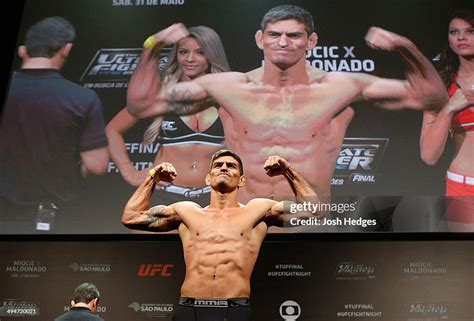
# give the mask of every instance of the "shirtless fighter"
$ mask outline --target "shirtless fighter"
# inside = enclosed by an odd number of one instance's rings
[[[177,229],[182,242],[186,268],[185,279],[181,288],[181,297],[172,320],[179,321],[249,320],[250,277],[258,255],[261,244],[267,232],[267,228],[272,225],[281,226],[293,215],[284,213],[283,202],[278,202],[268,199],[254,199],[243,205],[238,203],[239,188],[245,185],[242,162],[239,156],[228,150],[219,150],[212,157],[209,173],[206,178],[206,182],[211,188],[210,205],[204,208],[193,202],[188,201],[175,203],[168,206],[160,205],[149,208],[149,201],[156,185],[160,181],[172,182],[177,174],[171,163],[162,163],[151,170],[150,175],[136,191],[127,203],[122,216],[122,223],[129,228],[149,231],[162,232]],[[306,181],[290,165],[287,161],[278,156],[270,156],[265,163],[264,168],[268,176],[280,176],[287,181],[297,198],[301,201],[307,197],[312,197],[310,201],[316,201],[317,196]],[[301,213],[300,217],[310,217],[311,213]]]
[[[197,112],[217,102],[220,106],[219,112],[224,128],[226,146],[241,155],[247,167],[247,177],[249,182],[239,195],[242,203],[257,195],[280,200],[292,194],[283,177],[266,178],[259,168],[261,163],[270,155],[279,155],[288,160],[296,170],[304,175],[319,197],[330,196],[330,184],[347,127],[354,115],[353,109],[345,106],[356,100],[373,100],[386,109],[409,108],[419,110],[435,109],[447,102],[447,94],[442,82],[434,68],[409,39],[379,28],[372,27],[366,37],[367,45],[377,49],[399,52],[408,66],[407,81],[386,79],[362,73],[327,72],[305,65],[306,51],[315,47],[317,39],[311,14],[304,9],[293,5],[284,5],[273,8],[266,13],[255,36],[258,47],[264,51],[264,67],[245,73],[231,72],[206,75],[190,82],[180,82],[167,93],[157,93],[159,78],[156,72],[157,59],[153,58],[153,50],[145,49],[140,63],[132,77],[128,91],[128,110],[139,117],[147,117],[169,113],[188,114]],[[154,35],[157,42],[174,43],[176,37],[181,38],[188,34],[183,24],[176,24]]]

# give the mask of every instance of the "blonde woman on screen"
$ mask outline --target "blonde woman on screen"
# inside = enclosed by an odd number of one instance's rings
[[[153,163],[171,162],[175,165],[180,177],[171,184],[160,184],[160,200],[164,205],[188,199],[201,204],[207,204],[209,200],[210,187],[203,185],[204,179],[208,171],[208,161],[212,154],[223,146],[224,138],[224,132],[216,108],[213,107],[192,115],[184,116],[169,114],[162,117],[156,117],[144,134],[144,143],[158,143],[160,147]],[[203,26],[192,27],[187,29],[188,35],[178,41],[173,35],[176,26],[172,25],[147,39],[144,44],[144,51],[141,58],[142,62],[133,77],[145,77],[150,81],[141,82],[151,86],[129,87],[130,92],[146,90],[156,96],[161,95],[178,82],[192,80],[205,74],[228,71],[229,67],[221,40],[213,29]],[[134,167],[126,150],[123,136],[125,132],[135,125],[139,120],[123,108],[110,122],[107,126],[106,131],[110,143],[109,150],[111,157],[119,169],[122,176],[130,185],[138,186],[143,182],[148,173],[148,169],[139,171]],[[168,57],[168,62],[166,66],[160,73],[150,74],[149,70],[158,70],[159,60],[159,51],[163,46],[172,44],[173,48]],[[160,82],[153,82],[155,78],[160,78]]]

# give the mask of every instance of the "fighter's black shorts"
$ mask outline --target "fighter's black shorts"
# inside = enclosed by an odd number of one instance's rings
[[[229,298],[225,299],[215,298],[195,298],[181,297],[177,306],[174,312],[173,320],[178,321],[251,321],[250,317],[251,313],[249,299],[247,298]]]

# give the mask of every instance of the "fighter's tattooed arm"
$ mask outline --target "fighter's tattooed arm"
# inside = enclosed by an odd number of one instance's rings
[[[140,230],[153,231],[159,232],[168,231],[175,229],[177,229],[181,221],[174,209],[170,206],[158,205],[144,212],[138,213],[131,217],[125,222],[122,223],[129,228]]]
[[[211,98],[209,99],[208,94],[204,88],[196,81],[187,81],[185,82],[181,82],[167,88],[163,88],[156,97],[149,101],[148,100],[147,106],[141,109],[134,109],[128,108],[131,113],[137,117],[141,118],[161,116],[168,114],[175,114],[184,115],[193,114],[212,106],[216,105]]]
[[[143,220],[143,224],[147,226],[147,230],[160,231],[166,231],[170,230],[175,229],[179,226],[180,220],[178,216],[172,207],[163,205],[159,205],[149,209],[146,213],[146,218]]]
[[[163,209],[162,206],[157,206],[152,208],[146,213],[147,215],[147,219],[146,219],[142,222],[147,225],[156,224],[156,225],[160,225],[162,221],[162,219],[160,216],[161,213]]]
[[[196,113],[216,104],[210,97],[202,97],[202,95],[197,95],[195,90],[194,93],[191,88],[175,87],[171,92],[167,101],[170,109],[173,113],[181,115],[188,115]]]
[[[140,230],[159,232],[171,231],[172,230],[177,229],[181,221],[179,217],[171,206],[159,205],[153,207],[146,211],[141,213],[136,213],[128,218],[128,220],[123,222],[126,227],[136,230]]]
[[[124,209],[122,217],[122,224],[129,228],[134,229],[150,231],[167,231],[175,229],[178,227],[181,221],[173,206],[169,206],[159,205],[151,208],[149,207],[150,199],[156,184],[158,174],[148,176],[142,184],[138,188],[127,203]]]

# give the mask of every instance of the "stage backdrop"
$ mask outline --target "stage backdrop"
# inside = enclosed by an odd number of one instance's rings
[[[77,38],[69,60],[62,71],[64,77],[96,91],[102,102],[106,123],[126,105],[126,93],[130,77],[138,63],[143,42],[148,36],[179,21],[188,26],[205,25],[214,28],[222,38],[232,70],[244,72],[260,67],[262,63],[262,53],[255,44],[254,35],[265,12],[273,6],[285,3],[301,5],[313,14],[319,41],[315,49],[307,52],[307,64],[329,71],[364,72],[383,77],[404,78],[404,65],[399,54],[372,50],[363,41],[369,26],[379,26],[411,38],[428,58],[434,59],[445,43],[447,17],[456,4],[450,0],[388,0],[384,1],[370,0],[355,1],[335,0],[308,1],[172,0],[79,0],[73,1],[51,0],[40,1],[26,0],[17,45],[21,45],[26,29],[41,18],[48,16],[61,16],[71,21],[77,30]],[[422,114],[414,111],[391,112],[377,108],[371,103],[359,103],[351,105],[357,112],[348,129],[337,163],[335,175],[332,181],[333,195],[351,197],[340,202],[352,203],[365,196],[399,196],[398,200],[381,205],[382,209],[397,207],[402,197],[408,202],[417,203],[409,211],[417,211],[439,205],[436,196],[444,194],[444,174],[449,162],[449,151],[435,168],[423,164],[419,155],[419,138]],[[81,215],[71,219],[70,233],[129,233],[120,223],[121,210],[135,188],[124,181],[114,163],[110,162],[106,176],[89,178],[78,209]],[[144,120],[125,134],[126,146],[137,170],[151,166],[159,146],[142,144],[143,134],[151,120]],[[418,226],[406,225],[401,230],[432,231],[443,229],[440,217],[435,217],[435,227],[425,222]],[[20,58],[14,57],[13,70],[20,66]],[[435,196],[426,201],[425,196]]]
[[[349,321],[362,320],[393,321],[472,321],[474,310],[472,303],[474,283],[474,243],[462,241],[428,242],[396,241],[286,242],[266,241],[263,246],[252,276],[252,307],[255,321],[301,320]],[[106,320],[123,321],[170,320],[179,297],[180,287],[184,277],[184,266],[181,243],[174,241],[151,242],[147,241],[27,242],[0,242],[0,321],[26,320],[35,321],[50,320],[67,310],[76,286],[84,282],[91,282],[97,285],[100,291],[99,315]]]

